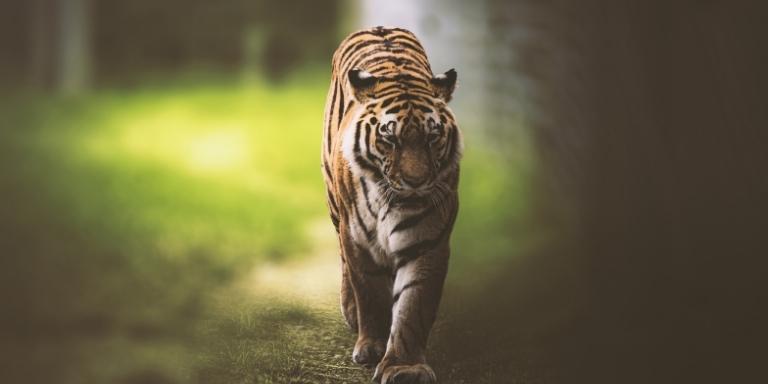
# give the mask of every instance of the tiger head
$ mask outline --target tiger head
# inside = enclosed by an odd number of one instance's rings
[[[363,70],[353,69],[348,72],[349,83],[360,106],[360,110],[353,121],[354,145],[349,146],[347,155],[357,164],[359,171],[370,175],[381,184],[402,195],[424,195],[436,188],[440,188],[445,178],[457,169],[462,149],[462,138],[453,115],[447,105],[455,88],[457,74],[453,69],[427,80],[408,74],[398,74],[392,77],[377,77]]]

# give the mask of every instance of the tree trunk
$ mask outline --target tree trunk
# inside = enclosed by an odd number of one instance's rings
[[[91,66],[90,37],[89,0],[58,0],[57,14],[58,34],[57,39],[56,86],[57,90],[65,94],[77,94],[87,89],[90,83]]]

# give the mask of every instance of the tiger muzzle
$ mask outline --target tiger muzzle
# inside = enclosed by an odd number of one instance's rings
[[[405,148],[401,154],[400,163],[400,176],[404,185],[413,189],[417,189],[422,187],[430,181],[432,177],[432,169],[430,165],[430,158],[428,152],[424,149],[413,146],[409,148]]]

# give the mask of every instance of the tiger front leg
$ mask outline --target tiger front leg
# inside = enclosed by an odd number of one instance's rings
[[[391,322],[391,309],[392,301],[391,294],[392,284],[391,275],[379,273],[380,269],[376,267],[369,252],[346,237],[342,241],[343,249],[345,253],[347,273],[346,278],[354,298],[356,312],[357,328],[358,337],[353,352],[353,361],[361,365],[372,366],[379,362],[384,354],[386,347],[386,342]]]
[[[349,274],[350,276],[349,268],[346,262],[342,256],[342,277],[340,297],[341,305],[341,311],[344,318],[351,331],[358,333],[357,306],[353,288],[351,284]]]
[[[429,251],[410,260],[399,260],[400,266],[397,270],[393,291],[393,319],[385,356],[377,367],[373,380],[384,384],[407,383],[431,384],[436,382],[436,377],[431,367],[426,363],[425,354],[429,332],[435,319],[447,270],[447,264],[449,251],[447,241],[436,249]]]

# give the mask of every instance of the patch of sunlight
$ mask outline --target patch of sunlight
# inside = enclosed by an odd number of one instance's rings
[[[106,109],[115,109],[103,123],[101,129],[90,131],[80,139],[79,148],[89,161],[94,160],[112,165],[120,163],[147,164],[230,185],[298,201],[313,199],[316,193],[313,177],[319,175],[315,167],[315,146],[314,125],[316,112],[311,109],[320,103],[311,98],[315,93],[303,89],[285,90],[270,94],[270,102],[266,108],[262,99],[266,94],[262,89],[251,89],[247,92],[237,89],[222,94],[211,92],[201,101],[193,94],[170,97],[164,94],[144,96],[117,106],[107,105]]]
[[[283,263],[267,263],[256,266],[250,275],[245,279],[243,288],[256,296],[271,297],[286,301],[298,301],[315,308],[322,308],[326,309],[337,305],[341,279],[340,260],[336,235],[330,221],[326,216],[309,222],[306,229],[310,244],[309,254],[294,261]]]
[[[184,147],[184,155],[189,169],[196,172],[219,172],[242,168],[248,164],[250,148],[248,144],[247,136],[243,130],[233,130],[222,130],[197,136],[190,137],[188,142]]]
[[[224,174],[242,172],[249,168],[251,157],[251,140],[246,122],[210,119],[201,119],[192,115],[167,114],[162,112],[144,119],[129,120],[118,130],[116,142],[125,154],[145,160],[149,159],[196,174]]]

